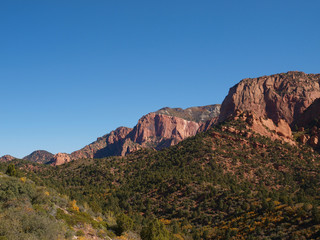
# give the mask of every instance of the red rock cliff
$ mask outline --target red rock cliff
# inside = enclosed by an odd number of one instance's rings
[[[219,121],[223,121],[234,113],[237,109],[243,111],[251,111],[258,117],[266,117],[271,119],[275,122],[279,122],[283,118],[287,123],[292,124],[303,112],[315,99],[320,97],[320,89],[319,85],[320,79],[320,74],[306,74],[302,72],[289,72],[287,73],[278,74],[250,79],[245,79],[230,89],[229,93],[223,102],[221,108],[221,112],[219,117]]]
[[[145,147],[151,146],[156,149],[160,149],[164,147],[176,144],[187,137],[194,136],[197,132],[201,124],[196,122],[190,121],[177,117],[159,114],[154,113],[150,113],[141,118],[136,126],[133,130],[131,134],[131,140]]]

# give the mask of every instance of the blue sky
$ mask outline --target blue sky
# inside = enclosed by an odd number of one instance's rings
[[[62,152],[71,152],[80,148],[119,126],[133,127],[141,116],[166,106],[183,108],[222,102],[229,88],[244,78],[297,70],[312,73],[320,73],[320,23],[319,14],[320,4],[319,0],[299,1],[260,1],[170,0],[156,1],[108,0],[98,1],[70,0],[66,1],[52,0],[45,1],[39,0],[0,0],[0,79],[1,83],[0,106],[0,155],[9,154],[18,157],[22,157],[38,149],[44,149],[53,153]]]

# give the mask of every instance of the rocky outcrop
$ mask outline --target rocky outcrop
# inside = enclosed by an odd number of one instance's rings
[[[38,163],[47,163],[51,160],[54,155],[51,153],[47,151],[43,150],[38,150],[31,153],[31,154],[23,158],[25,160],[26,160]]]
[[[66,153],[58,153],[54,155],[48,164],[50,164],[54,166],[61,165],[71,161],[70,155]]]
[[[229,93],[221,105],[221,112],[219,117],[219,121],[224,121],[238,109],[242,111],[250,111],[254,113],[256,117],[268,118],[277,123],[282,119],[292,125],[313,102],[316,99],[320,97],[320,89],[319,85],[320,79],[320,74],[306,74],[302,72],[287,72],[289,73],[284,73],[250,79],[245,79],[230,89]]]
[[[1,157],[0,158],[0,162],[8,162],[13,160],[16,159],[16,158],[10,155],[5,155]]]
[[[291,128],[287,122],[281,118],[276,124],[273,120],[266,118],[256,116],[254,113],[248,111],[244,112],[237,110],[232,117],[235,120],[240,120],[244,122],[246,122],[247,126],[248,129],[252,130],[252,131],[261,135],[269,138],[273,140],[279,140],[283,142],[286,142],[292,145],[296,144],[294,140],[293,139]],[[235,132],[230,130],[230,132]]]

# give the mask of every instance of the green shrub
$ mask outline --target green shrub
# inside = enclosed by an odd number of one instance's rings
[[[76,236],[84,236],[85,235],[83,231],[82,230],[79,230],[76,232]]]

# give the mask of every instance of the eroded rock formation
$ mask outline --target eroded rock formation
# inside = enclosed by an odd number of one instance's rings
[[[58,153],[54,155],[49,163],[54,166],[55,166],[59,165],[64,164],[71,161],[71,159],[69,155],[70,154],[64,153]]]

